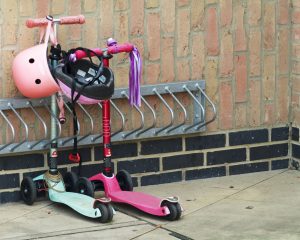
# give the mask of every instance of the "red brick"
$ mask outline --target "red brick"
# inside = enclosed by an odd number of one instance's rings
[[[131,0],[131,12],[130,17],[131,21],[130,28],[130,34],[135,35],[143,35],[144,31],[144,1],[136,0]]]
[[[203,29],[204,12],[204,8],[205,2],[203,1],[195,0],[191,0],[191,29],[195,31],[200,30],[202,27]]]
[[[259,76],[261,73],[261,33],[259,29],[258,30],[254,29],[251,29],[250,31],[249,46],[249,63],[250,61],[249,68],[249,72],[250,76]]]
[[[233,97],[232,90],[232,86],[231,82],[221,82],[220,85],[220,98],[219,115],[220,119],[219,126],[220,124],[220,129],[231,129],[233,126],[233,102],[232,95]]]
[[[207,15],[206,20],[207,18],[206,25],[206,40],[207,54],[211,56],[215,56],[218,55],[219,51],[218,36],[218,29],[217,12],[215,7],[211,7],[207,9]]]
[[[236,90],[235,101],[238,102],[245,102],[247,99],[247,60],[246,55],[238,55],[240,56],[235,56],[234,63],[235,61],[235,82]]]
[[[189,4],[190,2],[190,0],[177,0],[177,3],[179,7],[185,6]]]
[[[162,40],[162,47],[161,66],[161,81],[164,82],[170,82],[174,81],[175,77],[175,73],[174,66],[175,65],[174,60],[174,38],[172,37],[163,37]]]
[[[19,4],[20,8],[20,16],[27,16],[32,17],[33,15],[33,4],[32,0],[24,0],[19,2],[20,6]]]
[[[115,4],[114,9],[117,11],[122,11],[127,9],[128,7],[128,0],[115,0]]]
[[[292,22],[296,24],[300,23],[300,9],[294,9],[293,13],[292,14]]]
[[[157,60],[160,58],[160,15],[157,13],[148,13],[147,16],[147,33],[148,39],[147,37],[148,47],[148,59],[152,61]]]
[[[116,40],[121,43],[128,42],[129,33],[128,32],[128,14],[127,14],[123,12],[119,12],[114,14],[115,28],[114,30],[115,34]]]
[[[266,2],[264,5],[264,22],[263,26],[264,32],[264,40],[263,45],[264,43],[264,48],[269,50],[274,49],[275,45],[275,28],[276,24],[275,19],[275,4],[272,2]]]
[[[239,103],[235,105],[235,128],[243,128],[247,126],[247,107],[246,103]]]
[[[300,93],[300,78],[296,76],[292,76],[291,79],[292,88],[293,92],[298,93]]]
[[[56,15],[64,13],[65,9],[65,2],[60,0],[52,0],[51,7],[51,14]]]
[[[292,64],[292,73],[299,74],[300,74],[300,61],[293,61]]]
[[[293,115],[292,119],[293,123],[294,123],[298,125],[300,122],[300,113],[299,109],[294,109],[293,111]]]
[[[176,64],[177,66],[177,80],[180,81],[189,81],[190,79],[190,61],[187,59],[178,59]]]
[[[260,120],[261,114],[261,82],[257,80],[250,80],[249,85],[249,122],[250,126],[254,127],[256,126],[260,126],[261,122]]]
[[[286,29],[280,29],[279,32],[278,43],[279,41],[279,52],[278,56],[279,66],[279,73],[288,73],[289,69],[289,29],[285,28]]]
[[[155,8],[159,7],[160,3],[159,0],[146,0],[146,8],[148,9]]]
[[[155,84],[159,83],[161,73],[160,64],[158,63],[149,63],[146,67],[147,76],[147,80],[146,84]]]
[[[68,29],[70,40],[76,41],[81,39],[81,31],[83,27],[82,25],[72,25],[72,27],[68,27]],[[69,13],[71,16],[76,15],[82,14],[81,13],[81,1],[79,0],[73,0],[72,3],[73,4],[68,4],[67,6],[69,9]]]
[[[265,103],[264,108],[264,124],[271,125],[275,123],[275,116],[274,118],[275,112],[275,108],[273,103]]]
[[[2,25],[2,32],[5,33],[2,37],[2,46],[11,45],[17,44],[17,37],[16,39],[17,33],[17,29],[18,25],[16,24],[6,23]]]
[[[116,88],[117,87],[128,87],[128,66],[124,65],[124,66],[119,65],[115,67],[114,68],[114,76],[117,81],[115,81]]]
[[[263,94],[264,100],[272,100],[274,99],[275,91],[275,56],[273,55],[267,55],[264,57],[264,61],[263,80]]]
[[[221,37],[220,41],[221,45],[220,58],[220,74],[222,77],[231,75],[233,70],[233,44],[232,35],[230,31],[228,30],[224,30]]]
[[[300,8],[300,4],[299,0],[291,0],[293,8]]]
[[[194,80],[203,78],[203,72],[205,64],[205,57],[204,39],[203,34],[196,34],[192,36],[192,64],[191,62],[192,68],[192,74],[191,78]]]
[[[93,48],[97,47],[97,39],[98,41],[97,35],[94,30],[95,22],[94,17],[85,17],[85,23],[83,33],[83,41],[84,47],[91,48]],[[62,38],[62,34],[60,34],[60,39]],[[66,42],[64,41],[60,40],[63,42]]]
[[[12,51],[6,50],[2,50],[1,55],[2,69],[3,67],[2,74],[3,96],[1,97],[7,98],[16,97],[14,96],[20,95],[20,94],[17,89],[12,78],[12,73],[11,69],[13,58],[15,57],[15,53]]]
[[[295,109],[299,108],[300,104],[300,99],[298,94],[294,93],[292,93],[291,104],[293,113]]]
[[[247,46],[244,23],[244,18],[245,10],[243,6],[239,3],[240,4],[236,5],[234,10],[235,12],[235,20],[236,24],[235,31],[235,43],[234,48],[235,46],[235,51],[241,51],[246,50]]]
[[[211,98],[213,102],[219,102],[218,95],[219,81],[217,75],[218,67],[218,63],[217,59],[213,58],[209,58],[206,63],[205,70],[205,74],[204,78],[206,81],[206,94]]]
[[[29,48],[33,46],[35,42],[34,40],[36,39],[33,33],[33,31],[28,30],[28,28],[24,25],[26,24],[20,24],[19,27],[18,36],[17,34],[18,44],[18,48],[19,50],[23,50],[27,48]]]
[[[48,15],[50,11],[49,10],[49,1],[47,0],[40,0],[36,1],[36,15],[37,13],[36,17],[38,18],[42,18]]]
[[[181,57],[186,56],[188,55],[189,51],[189,47],[190,19],[190,13],[189,9],[180,9],[178,12],[177,24],[178,28],[177,33],[177,56]]]
[[[293,44],[292,46],[293,50],[292,51],[293,57],[299,57],[300,55],[300,45]]]
[[[277,93],[278,97],[276,98],[277,102],[276,105],[277,108],[276,115],[277,113],[276,118],[277,122],[282,123],[286,123],[288,122],[289,112],[290,97],[289,94],[289,78],[287,77],[279,77],[279,79],[277,89]]]
[[[248,1],[249,21],[249,25],[254,26],[258,25],[261,19],[261,0],[252,0]]]
[[[2,26],[6,24],[8,23],[12,25],[15,24],[19,24],[18,19],[19,12],[18,9],[18,2],[20,1],[14,0],[1,0],[0,4],[1,4],[1,21]],[[5,24],[3,24],[4,22]]]
[[[289,0],[278,0],[278,6],[279,4],[278,8],[279,8],[278,12],[279,14],[278,19],[278,23],[283,24],[287,24],[289,20]]]
[[[176,19],[175,14],[175,0],[163,0],[165,1],[161,1],[161,7],[162,21],[161,26],[163,33],[173,33],[175,30],[175,23],[176,23],[174,19]]]
[[[103,39],[107,39],[111,37],[113,37],[113,29],[114,19],[115,21],[113,14],[113,1],[109,0],[101,0],[100,3],[99,15],[102,16],[106,16],[101,18],[99,29],[99,36]],[[118,39],[115,40],[119,41]]]
[[[298,40],[300,40],[300,27],[295,27],[294,25],[292,32],[292,40],[300,41]]]
[[[222,27],[226,26],[227,27],[231,25],[232,21],[232,0],[222,0],[220,1],[221,21],[221,25]]]

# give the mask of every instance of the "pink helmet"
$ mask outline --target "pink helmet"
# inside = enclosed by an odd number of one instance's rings
[[[43,43],[27,49],[19,53],[14,59],[12,68],[13,74],[13,78],[18,89],[23,95],[29,98],[38,98],[47,97],[60,90],[59,86],[54,79],[49,68],[47,57],[47,50],[51,27],[51,21],[49,21],[46,32],[46,35]]]

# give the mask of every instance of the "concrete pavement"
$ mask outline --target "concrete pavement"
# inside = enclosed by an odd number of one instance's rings
[[[200,240],[250,240],[254,239],[273,240],[300,240],[300,172],[293,170],[281,170],[279,171],[264,172],[176,183],[136,188],[135,191],[142,191],[162,197],[174,195],[179,196],[184,210],[182,218],[178,221],[169,222],[162,219],[150,216],[127,206],[121,205],[116,206],[117,213],[111,223],[103,224],[81,216],[68,207],[45,200],[37,202],[32,206],[27,206],[21,203],[0,204],[0,239],[105,239],[120,239],[125,240],[129,239],[146,240],[187,240],[191,239]]]

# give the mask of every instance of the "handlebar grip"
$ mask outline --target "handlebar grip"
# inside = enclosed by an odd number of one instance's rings
[[[125,44],[118,45],[118,44],[108,47],[107,53],[108,52],[110,54],[115,54],[123,52],[131,52],[133,49],[134,47],[135,46],[129,43],[125,43]]]
[[[134,46],[135,45],[128,43],[124,43],[126,44],[118,44],[111,46],[110,46],[105,49],[96,48],[91,50],[100,56],[102,56],[104,52],[107,52],[109,54],[115,54],[123,52],[130,52],[133,50]],[[79,59],[86,57],[87,57],[86,52],[81,50],[77,50],[75,54],[76,54],[76,58]],[[92,54],[91,54],[92,56],[94,55]]]
[[[38,27],[47,25],[48,21],[46,18],[40,18],[38,19],[30,19],[26,20],[26,26],[29,28]]]
[[[55,19],[52,21],[57,22],[60,24],[82,24],[85,22],[85,18],[83,15],[79,15],[77,16],[70,16],[62,17],[59,19]],[[38,19],[28,19],[26,22],[26,26],[29,28],[45,26],[48,24],[48,20],[45,18],[40,18]]]
[[[85,17],[83,15],[79,15],[77,16],[71,16],[61,17],[60,20],[60,24],[81,24],[85,23]]]

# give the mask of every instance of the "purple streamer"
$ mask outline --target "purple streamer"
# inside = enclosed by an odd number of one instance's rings
[[[138,50],[135,46],[132,52],[130,52],[130,62],[129,81],[129,101],[131,105],[131,106],[136,105],[140,107],[141,105],[141,101],[140,84],[142,76],[142,61]]]

